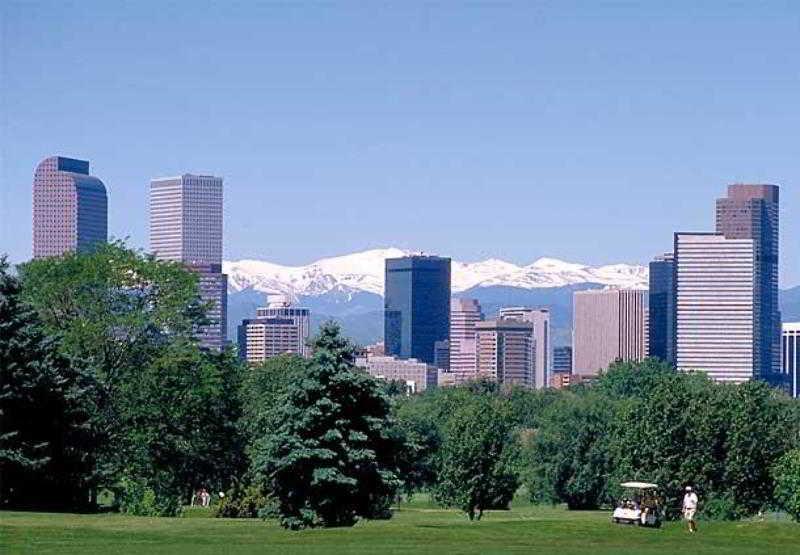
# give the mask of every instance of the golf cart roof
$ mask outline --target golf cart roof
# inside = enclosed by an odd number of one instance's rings
[[[642,489],[654,489],[658,488],[658,484],[650,483],[633,481],[631,482],[624,482],[620,484],[623,488]]]

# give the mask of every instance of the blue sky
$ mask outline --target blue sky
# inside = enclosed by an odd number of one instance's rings
[[[800,2],[721,3],[420,3],[90,2],[10,2],[0,4],[2,119],[0,184],[1,248],[16,262],[30,257],[31,178],[38,160],[54,153],[88,159],[110,192],[109,232],[141,247],[147,247],[147,190],[150,177],[192,172],[222,175],[226,184],[225,258],[257,257],[287,264],[307,263],[317,258],[380,246],[421,249],[469,261],[493,256],[524,264],[546,255],[587,263],[642,262],[671,247],[673,230],[712,230],[715,200],[730,182],[768,182],[782,185],[782,286],[800,285],[800,28]]]

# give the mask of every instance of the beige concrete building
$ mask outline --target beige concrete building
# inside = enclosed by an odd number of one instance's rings
[[[372,376],[388,381],[398,381],[404,384],[409,394],[418,393],[432,387],[436,387],[440,370],[434,366],[415,359],[401,359],[391,356],[369,356],[365,357],[358,357],[355,362],[356,366],[364,369]]]
[[[238,329],[238,345],[240,358],[252,365],[259,364],[268,359],[283,354],[295,354],[307,358],[312,354],[308,344],[310,331],[310,309],[292,306],[289,299],[281,295],[268,296],[268,307],[257,308],[257,318],[243,320]]]
[[[512,319],[499,319],[490,321],[480,322],[475,323],[476,360],[478,377],[485,377],[496,380],[500,383],[518,385],[529,387],[534,387],[534,327],[533,323]]]
[[[534,375],[534,387],[540,389],[548,386],[548,378],[551,368],[550,313],[548,309],[542,308],[511,307],[499,309],[498,317],[505,319],[515,319],[534,324],[534,358],[535,362]]]
[[[454,298],[451,302],[449,342],[449,369],[457,383],[462,383],[476,378],[477,371],[476,358],[475,325],[483,319],[480,305],[477,300]]]
[[[573,373],[580,376],[593,376],[604,370],[615,360],[641,360],[646,357],[645,300],[646,291],[625,289],[582,290],[574,293],[573,349]]]

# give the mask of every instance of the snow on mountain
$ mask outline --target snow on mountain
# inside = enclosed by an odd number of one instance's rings
[[[384,282],[384,259],[408,255],[411,252],[393,248],[372,250],[319,260],[306,266],[284,266],[265,261],[253,260],[225,261],[222,268],[228,275],[230,290],[234,292],[249,288],[266,293],[278,293],[293,296],[316,296],[335,291],[346,295],[362,291],[382,295]],[[647,289],[648,267],[636,265],[618,264],[595,267],[567,262],[552,258],[541,258],[526,266],[519,266],[502,260],[492,259],[470,263],[452,261],[452,288],[455,293],[476,287],[503,286],[530,289],[589,283],[618,287]]]

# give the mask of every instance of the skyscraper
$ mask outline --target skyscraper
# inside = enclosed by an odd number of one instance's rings
[[[310,329],[310,312],[308,308],[293,307],[287,297],[280,295],[269,295],[268,306],[256,309],[256,319],[244,319],[238,329],[238,343],[239,357],[251,364],[258,364],[272,357],[284,354],[294,354],[304,357],[309,357],[311,353],[308,344]]]
[[[451,259],[434,256],[417,255],[385,260],[385,302],[384,341],[387,355],[403,358],[413,358],[431,364],[435,364],[435,342],[448,339],[449,333],[450,301],[450,277]]]
[[[649,323],[648,329],[649,343],[648,355],[662,360],[671,365],[675,365],[675,318],[674,303],[675,297],[674,274],[674,257],[672,253],[668,253],[654,259],[649,265],[649,309],[648,313]]]
[[[534,387],[540,389],[548,386],[548,377],[550,370],[550,313],[548,309],[541,308],[513,307],[499,309],[498,316],[505,319],[516,319],[534,324],[534,346],[535,356]]]
[[[223,348],[227,339],[227,276],[222,273],[223,181],[220,177],[185,174],[180,176],[152,180],[150,188],[150,248],[158,259],[177,261],[198,274],[201,300],[211,305],[207,315],[210,323],[197,331],[198,338],[204,347],[219,350]]]
[[[573,356],[573,373],[583,376],[593,376],[604,370],[617,359],[635,361],[642,360],[646,355],[647,350],[645,342],[645,292],[640,290],[617,289],[575,291],[574,295]]]
[[[508,319],[498,318],[497,320],[476,322],[475,327],[476,354],[478,373],[478,377],[487,377],[503,384],[519,385],[530,388],[534,386],[534,324],[516,319]]]
[[[680,233],[675,233],[676,343],[676,365],[679,371],[702,371],[717,381],[742,382],[755,377],[754,366],[754,245],[752,239],[730,239],[715,233]]]
[[[780,341],[781,327],[778,300],[779,226],[779,189],[777,185],[751,184],[736,184],[728,186],[727,197],[716,200],[716,231],[729,239],[749,239],[753,241],[754,259],[754,298],[753,302],[754,326],[754,374],[761,379],[777,384],[781,379],[780,367],[781,345]]]
[[[476,299],[453,298],[451,301],[450,318],[450,370],[454,375],[455,382],[460,383],[475,379],[477,371],[476,358],[475,324],[483,319],[480,305]]]
[[[796,398],[800,396],[800,322],[782,323],[782,372],[785,376],[789,384],[789,391],[791,396]]]
[[[66,251],[85,251],[94,244],[107,242],[107,197],[105,187],[101,180],[89,174],[89,162],[58,156],[45,159],[39,163],[35,171],[33,185],[33,258],[63,255]]]

